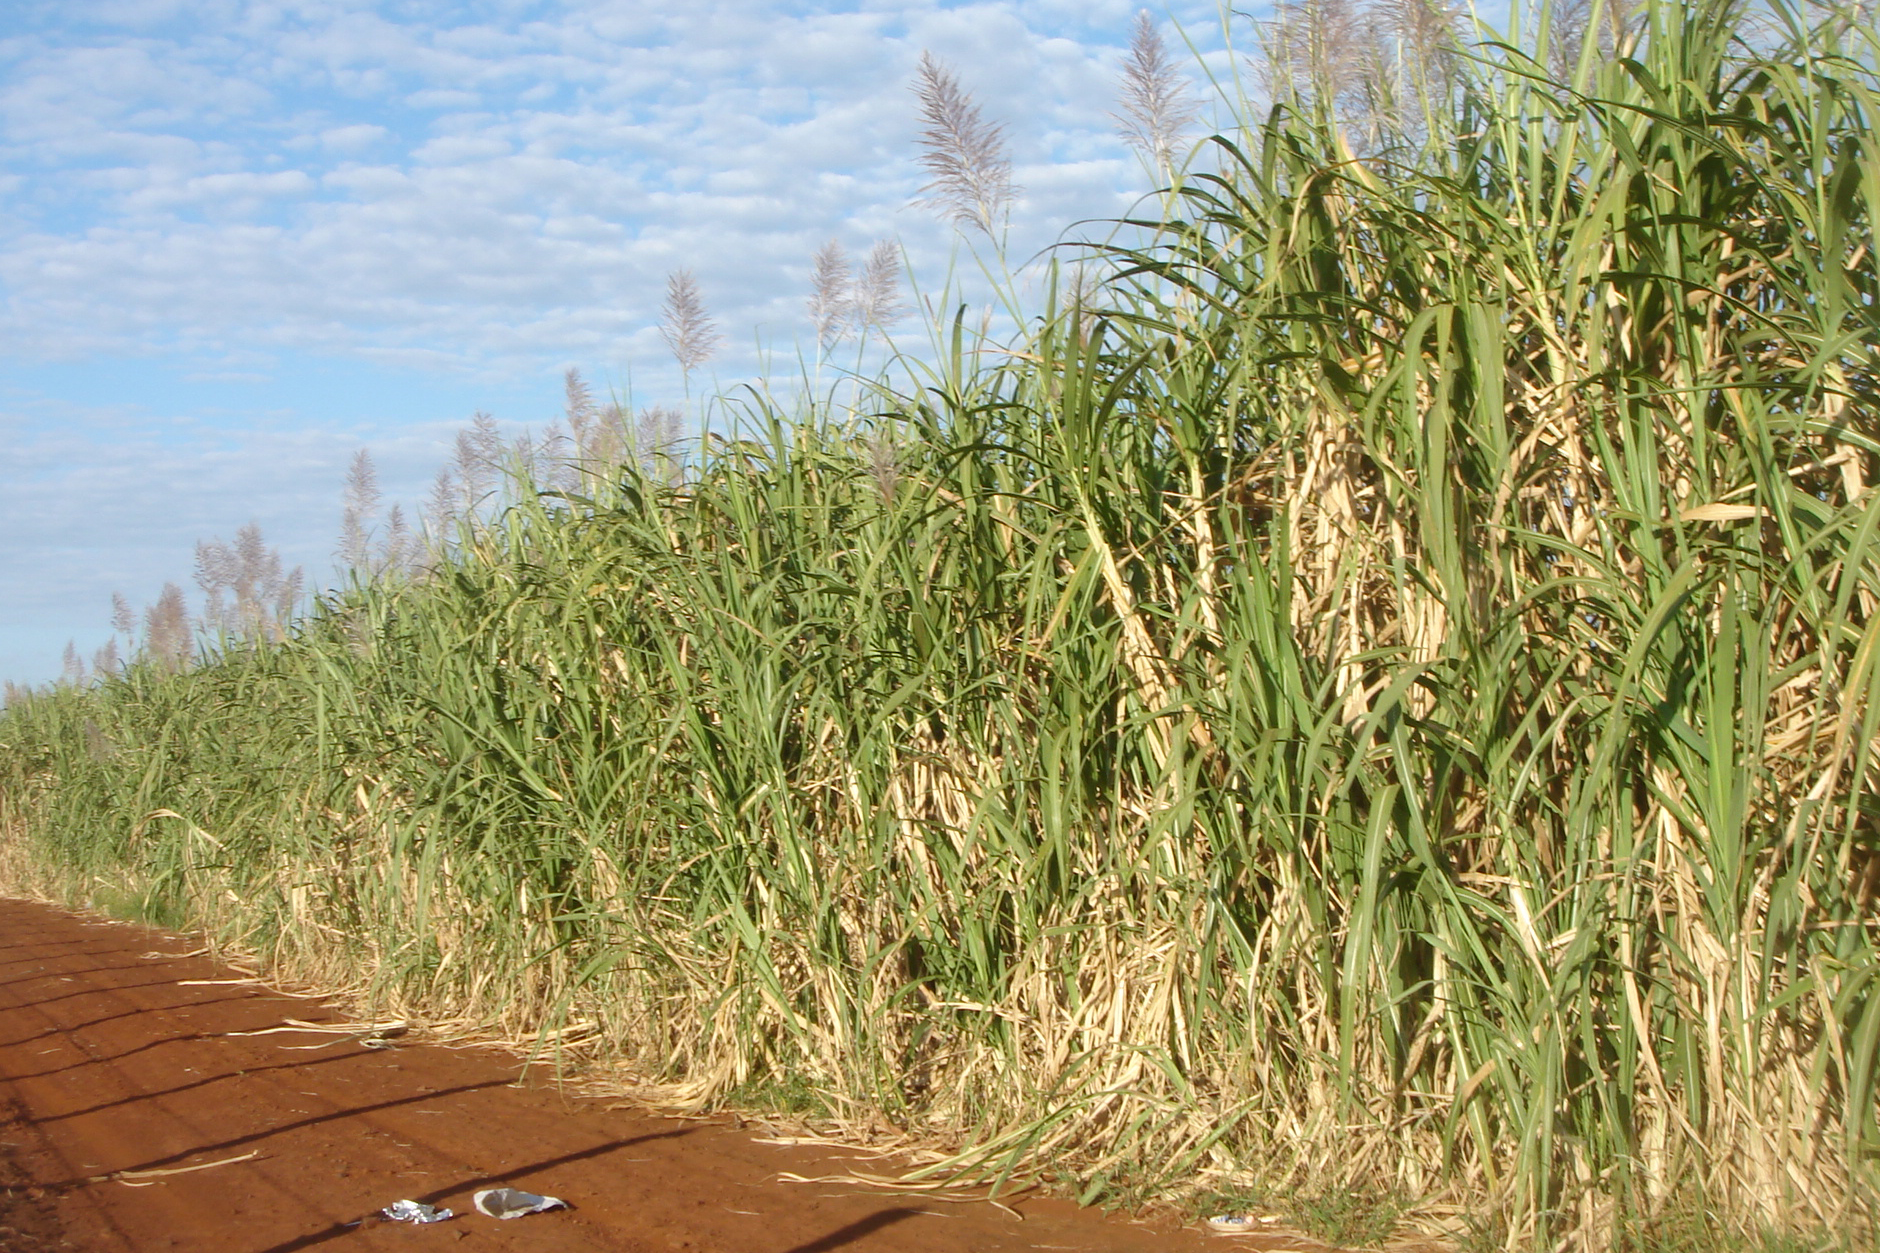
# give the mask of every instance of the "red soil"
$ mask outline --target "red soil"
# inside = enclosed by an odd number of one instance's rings
[[[1282,1246],[1284,1239],[1216,1241],[1193,1229],[1137,1224],[1030,1195],[1006,1201],[1019,1217],[988,1204],[778,1179],[892,1169],[842,1152],[766,1144],[724,1122],[668,1119],[573,1097],[547,1086],[519,1086],[517,1063],[489,1050],[420,1044],[368,1049],[351,1037],[301,1034],[238,1035],[298,1021],[337,1022],[321,1004],[255,985],[204,958],[175,956],[194,946],[175,935],[76,917],[36,903],[0,899],[0,1249],[281,1253],[332,1244],[350,1250],[477,1249],[807,1253],[839,1250],[956,1253],[1046,1249],[1139,1253]],[[472,1212],[471,1192],[503,1184],[566,1198],[572,1209],[500,1222]],[[403,1197],[450,1207],[459,1217],[427,1227],[358,1220]],[[208,1168],[134,1179],[118,1173]]]

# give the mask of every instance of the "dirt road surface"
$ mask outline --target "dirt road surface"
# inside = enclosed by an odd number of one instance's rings
[[[1284,1239],[1215,1239],[1196,1229],[1138,1224],[1035,1196],[1010,1200],[1017,1217],[992,1205],[779,1179],[784,1172],[812,1179],[885,1167],[838,1151],[760,1143],[750,1129],[620,1110],[518,1079],[518,1063],[488,1049],[410,1043],[372,1049],[351,1036],[266,1031],[290,1021],[338,1022],[321,1003],[271,990],[196,955],[184,937],[64,913],[34,902],[0,900],[0,1252],[80,1249],[111,1253],[287,1253],[301,1249],[689,1253],[994,1253],[1031,1250],[1152,1253],[1290,1246]],[[505,1184],[566,1199],[571,1209],[500,1222],[472,1212],[472,1192]],[[424,1227],[359,1220],[403,1197],[454,1209],[458,1218]]]

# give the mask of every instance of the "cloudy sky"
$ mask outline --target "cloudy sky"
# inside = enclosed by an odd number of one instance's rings
[[[923,50],[950,64],[990,118],[1005,123],[1022,199],[1015,209],[1009,254],[1022,261],[1082,220],[1126,213],[1150,182],[1112,122],[1118,66],[1140,0],[784,4],[759,0],[9,0],[0,11],[0,677],[27,683],[54,678],[68,638],[87,655],[108,637],[112,591],[147,604],[166,579],[188,584],[195,543],[253,522],[316,582],[331,578],[345,465],[356,448],[371,449],[389,494],[417,504],[456,430],[477,410],[538,428],[557,417],[564,368],[642,404],[679,398],[679,376],[655,328],[667,273],[688,266],[728,339],[712,369],[719,386],[791,368],[810,332],[804,305],[813,250],[832,237],[860,255],[877,239],[897,240],[923,284],[942,279],[957,237],[920,205],[912,74]],[[1153,10],[1186,60],[1175,26],[1223,67],[1221,12],[1213,0],[1177,0]]]

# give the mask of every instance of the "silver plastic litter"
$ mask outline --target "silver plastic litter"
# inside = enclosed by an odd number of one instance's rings
[[[455,1216],[450,1209],[439,1209],[431,1205],[407,1199],[402,1199],[382,1209],[380,1213],[390,1221],[424,1224],[445,1221]]]
[[[513,1188],[505,1187],[480,1191],[474,1194],[473,1200],[476,1210],[485,1215],[506,1220],[560,1208],[567,1208],[566,1202],[558,1198],[540,1195]]]

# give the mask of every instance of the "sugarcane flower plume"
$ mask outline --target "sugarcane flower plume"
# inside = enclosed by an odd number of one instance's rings
[[[930,53],[922,53],[914,84],[922,125],[919,135],[920,162],[930,176],[917,201],[935,209],[942,217],[962,226],[972,226],[994,236],[1020,190],[1014,185],[1002,125],[986,121],[971,96],[962,89],[954,72]]]

